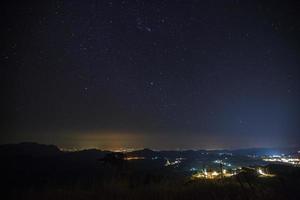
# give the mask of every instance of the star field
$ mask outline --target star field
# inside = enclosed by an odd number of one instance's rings
[[[112,134],[118,142],[117,146],[162,148],[232,148],[266,146],[293,146],[299,143],[299,69],[300,25],[297,20],[299,3],[295,1],[276,2],[268,3],[264,1],[141,1],[95,1],[64,1],[5,3],[1,6],[3,39],[2,43],[1,58],[3,65],[1,78],[5,84],[4,124],[1,139],[4,143],[28,140],[57,144],[61,146],[102,147],[110,147]]]

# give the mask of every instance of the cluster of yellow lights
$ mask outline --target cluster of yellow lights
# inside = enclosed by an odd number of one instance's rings
[[[205,168],[204,170],[193,175],[192,174],[192,179],[218,179],[226,177],[231,177],[235,175],[237,175],[237,173],[236,171],[232,172],[229,172],[225,169],[222,170],[222,172],[213,171],[207,172]],[[256,170],[260,178],[261,177],[273,177],[276,175],[268,173],[264,170],[265,169],[259,168]]]
[[[224,177],[230,177],[236,175],[236,172],[232,173],[226,171],[228,170],[224,169],[223,168],[222,173],[215,171],[207,172],[206,169],[202,172],[199,172],[193,175],[192,178],[193,179],[216,179]]]
[[[223,174],[221,174],[225,177],[229,177],[233,176],[237,174],[236,172],[230,173],[226,171],[228,170],[224,169],[223,170]]]
[[[127,161],[134,160],[142,160],[146,158],[144,157],[125,157],[125,160],[129,160]]]
[[[257,173],[258,173],[260,177],[274,177],[275,175],[274,174],[270,174],[266,172],[261,168],[259,168],[257,169]]]

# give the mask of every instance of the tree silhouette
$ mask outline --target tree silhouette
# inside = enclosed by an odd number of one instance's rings
[[[102,158],[98,160],[105,165],[110,165],[108,166],[116,167],[118,169],[122,169],[124,166],[126,162],[125,157],[126,157],[124,153],[119,153],[120,152],[116,153],[109,153],[107,154]]]

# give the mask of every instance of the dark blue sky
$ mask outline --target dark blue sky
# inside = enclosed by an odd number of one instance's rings
[[[294,146],[300,143],[299,128],[299,86],[300,24],[297,20],[300,3],[296,1],[269,2],[265,1],[170,1],[71,1],[63,1],[2,3],[1,14],[2,43],[1,58],[2,66],[1,79],[5,82],[3,110],[4,109],[1,143],[28,141],[57,144],[62,147],[97,147],[101,148],[146,147],[163,149],[180,148],[234,148],[268,146]]]

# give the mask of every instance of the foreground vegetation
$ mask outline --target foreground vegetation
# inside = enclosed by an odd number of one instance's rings
[[[121,173],[117,172],[113,174],[107,175],[99,174],[93,177],[92,176],[80,179],[74,182],[66,183],[49,183],[42,185],[38,185],[11,190],[9,195],[10,199],[72,199],[76,200],[91,199],[104,199],[108,200],[121,199],[129,200],[140,199],[160,199],[164,200],[169,199],[234,199],[238,200],[243,199],[249,200],[254,199],[299,199],[298,189],[299,183],[299,170],[279,167],[275,166],[275,171],[283,174],[270,178],[261,178],[249,173],[242,173],[234,177],[215,180],[192,180],[187,176],[177,172],[155,171],[140,172],[134,171]]]
[[[236,176],[209,180],[205,179],[191,178],[193,172],[189,171],[190,167],[189,163],[198,164],[192,161],[200,156],[187,154],[188,159],[178,165],[165,166],[165,159],[150,159],[156,156],[151,151],[147,150],[140,154],[130,156],[148,157],[148,159],[125,159],[124,155],[120,154],[91,150],[68,153],[60,152],[56,147],[52,146],[26,144],[24,145],[2,146],[2,151],[0,145],[0,156],[1,160],[0,171],[0,181],[3,196],[7,199],[28,200],[84,200],[89,199],[102,200],[137,200],[144,199],[171,200],[175,199],[186,200],[198,199],[217,200],[261,200],[276,199],[280,200],[293,199],[300,199],[299,187],[300,183],[300,168],[296,167],[280,165],[268,165],[265,171],[276,176],[260,177],[252,167],[242,169]],[[244,157],[238,156],[236,160],[244,161]],[[253,166],[257,166],[257,162],[253,162]],[[172,151],[167,155],[172,157]],[[209,155],[215,159],[215,154]]]

